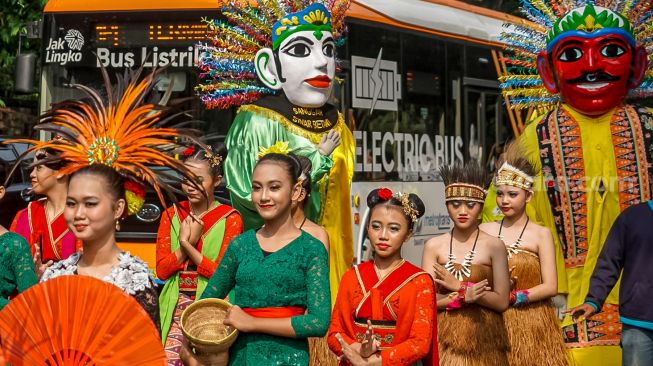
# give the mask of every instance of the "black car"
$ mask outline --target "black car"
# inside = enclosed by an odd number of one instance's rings
[[[16,213],[27,206],[27,202],[34,198],[29,193],[30,184],[29,171],[30,158],[25,160],[23,164],[16,170],[6,189],[6,193],[4,198],[0,203],[0,224],[6,228],[10,226]],[[7,163],[10,168],[14,166],[18,157],[28,149],[30,145],[25,143],[1,144],[8,138],[0,138],[0,159]]]

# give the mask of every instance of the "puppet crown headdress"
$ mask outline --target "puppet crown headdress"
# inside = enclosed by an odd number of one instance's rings
[[[653,2],[648,0],[520,0],[522,13],[533,23],[516,24],[506,23],[500,39],[506,44],[506,58],[507,74],[499,78],[504,96],[508,97],[512,108],[523,109],[557,104],[560,100],[559,95],[550,93],[544,86],[537,70],[537,56],[540,51],[551,51],[555,44],[566,36],[571,35],[618,33],[624,36],[633,46],[640,45],[647,49],[649,62],[644,81],[630,93],[637,97],[645,97],[653,95],[653,75],[651,50],[653,49],[653,24],[651,20]]]
[[[258,0],[256,5],[244,0],[234,0],[222,9],[223,18],[207,21],[209,44],[198,45],[200,50],[199,65],[201,83],[195,88],[206,108],[224,108],[253,102],[268,94],[274,94],[275,91],[261,83],[258,79],[254,62],[256,53],[263,48],[277,49],[284,39],[297,31],[314,31],[318,40],[322,31],[330,31],[337,43],[341,38],[344,28],[345,13],[349,6],[349,0]]]

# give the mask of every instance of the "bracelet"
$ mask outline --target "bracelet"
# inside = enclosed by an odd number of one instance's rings
[[[466,293],[467,289],[472,287],[476,284],[473,282],[467,282],[462,285],[461,286],[459,290],[458,291],[460,295],[461,292],[465,295],[462,296],[462,300],[466,302],[464,303],[471,303],[466,300]]]
[[[529,304],[529,297],[528,299],[529,291],[527,290],[522,290],[516,291],[512,290],[510,294],[510,305],[517,307],[524,306]]]
[[[465,302],[461,300],[457,293],[453,293],[451,294],[455,294],[455,299],[448,304],[446,308],[447,311],[451,311],[459,309],[465,306]]]

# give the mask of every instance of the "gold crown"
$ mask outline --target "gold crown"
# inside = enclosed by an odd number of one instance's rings
[[[453,183],[446,186],[445,189],[445,202],[454,201],[471,201],[475,202],[484,203],[487,192],[486,190],[479,186],[474,185],[465,183]]]
[[[533,178],[521,170],[517,168],[506,162],[504,162],[497,172],[494,183],[495,183],[495,186],[503,185],[507,185],[512,186],[526,190],[530,190],[533,185]]]

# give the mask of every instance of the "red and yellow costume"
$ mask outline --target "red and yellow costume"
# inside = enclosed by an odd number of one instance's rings
[[[231,240],[242,233],[243,223],[240,214],[230,206],[219,203],[200,217],[204,225],[203,233],[196,245],[197,250],[203,255],[203,259],[197,267],[189,258],[185,262],[178,263],[176,251],[180,246],[179,235],[181,224],[190,214],[190,205],[187,200],[177,205],[172,207],[162,216],[157,237],[156,268],[158,277],[167,281],[159,298],[159,305],[161,313],[161,335],[169,360],[168,365],[182,365],[179,359],[183,338],[179,323],[180,317],[184,309],[200,296],[205,288],[209,278],[213,275]]]
[[[9,230],[19,234],[28,241],[33,256],[35,253],[35,245],[39,246],[41,252],[42,260],[45,263],[51,260],[55,262],[65,259],[81,248],[81,241],[77,240],[74,235],[68,228],[62,212],[51,222],[48,222],[45,205],[47,199],[42,199],[28,203],[27,207],[17,213]]]
[[[405,261],[383,278],[379,279],[372,260],[358,265],[346,272],[341,282],[328,333],[328,343],[331,350],[338,355],[342,355],[342,349],[336,337],[338,332],[348,344],[361,342],[367,329],[367,320],[371,321],[375,336],[379,336],[381,342],[380,351],[383,366],[410,365],[420,360],[438,366],[438,357],[437,346],[433,347],[437,336],[437,325],[435,319],[435,291],[432,277],[417,267]],[[341,365],[346,365],[348,361],[341,361]]]

